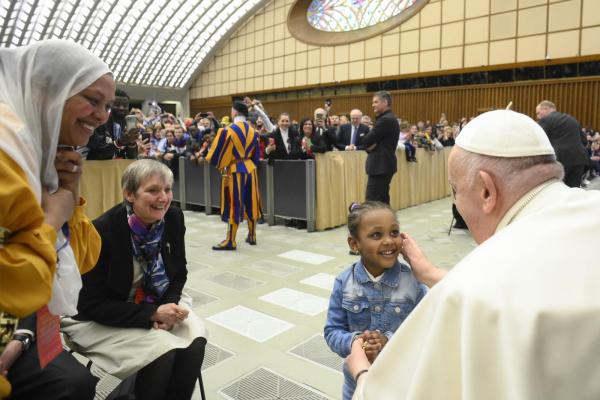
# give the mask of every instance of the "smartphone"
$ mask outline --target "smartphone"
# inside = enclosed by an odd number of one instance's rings
[[[274,145],[275,145],[275,138],[271,138],[273,137],[269,138],[269,146]]]
[[[126,123],[126,131],[128,131],[137,127],[137,116],[135,115],[128,115],[125,117]]]
[[[151,136],[149,133],[142,133],[141,138],[142,136],[142,140],[148,140],[152,137]]]

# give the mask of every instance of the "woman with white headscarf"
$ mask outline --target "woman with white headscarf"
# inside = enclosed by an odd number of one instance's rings
[[[34,336],[36,314],[75,315],[80,278],[73,279],[73,274],[84,273],[95,266],[100,250],[100,237],[83,211],[85,201],[78,196],[78,184],[81,173],[81,156],[75,151],[76,147],[85,145],[95,129],[106,121],[115,90],[115,84],[107,65],[83,47],[69,41],[49,40],[14,49],[0,49],[0,198],[0,328],[0,399],[8,394],[12,383],[12,398],[48,398],[76,399],[93,398],[96,380],[69,353],[63,352],[42,370],[39,364]],[[11,325],[16,317],[26,317],[18,325],[29,329],[11,334]]]

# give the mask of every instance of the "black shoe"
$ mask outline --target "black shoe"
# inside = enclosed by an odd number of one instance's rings
[[[232,244],[221,245],[223,244],[218,244],[213,246],[212,245],[212,250],[219,251],[229,251],[236,250],[236,247],[231,245]]]
[[[251,240],[250,237],[247,237],[245,240],[245,242],[251,245],[256,245],[257,243],[257,241],[255,240]]]
[[[258,219],[257,223],[259,224],[263,224],[265,223],[264,216],[262,216]]]
[[[297,221],[293,219],[292,219],[285,223],[286,227],[297,227]]]

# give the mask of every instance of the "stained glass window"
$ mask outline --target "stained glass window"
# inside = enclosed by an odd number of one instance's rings
[[[403,12],[415,4],[418,0],[312,0],[307,12],[307,18],[310,25],[316,29],[327,32],[346,32],[360,29],[372,26],[385,21]]]

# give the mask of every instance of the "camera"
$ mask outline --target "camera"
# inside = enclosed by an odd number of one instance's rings
[[[327,99],[326,98],[325,103],[327,106],[331,106],[332,105],[332,101],[331,99]]]

